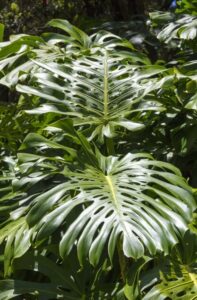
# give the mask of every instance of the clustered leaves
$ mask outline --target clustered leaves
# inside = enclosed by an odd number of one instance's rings
[[[64,20],[52,20],[49,24],[65,33],[46,33],[39,37],[24,35],[15,36],[8,42],[1,43],[0,58],[1,79],[0,83],[17,91],[25,111],[18,124],[27,125],[27,134],[23,141],[17,140],[18,150],[14,141],[14,151],[3,150],[1,185],[0,227],[0,241],[4,264],[4,273],[0,282],[1,299],[10,299],[22,295],[30,299],[193,299],[196,292],[196,233],[194,215],[196,204],[192,189],[187,182],[195,183],[192,173],[185,179],[175,165],[179,165],[179,159],[183,157],[191,163],[191,155],[196,152],[196,138],[193,133],[196,127],[196,74],[194,58],[187,63],[179,57],[173,62],[152,64],[146,56],[136,51],[130,42],[110,33],[102,31],[90,36]],[[35,122],[33,128],[27,124],[28,117]],[[188,174],[188,166],[185,162],[183,173]],[[186,244],[192,251],[187,255]],[[185,288],[180,288],[180,282],[184,282]],[[187,22],[192,26],[193,18]],[[165,27],[160,36],[165,34]],[[24,103],[31,103],[30,108]]]

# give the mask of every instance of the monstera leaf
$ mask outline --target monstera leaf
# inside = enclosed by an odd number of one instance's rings
[[[78,256],[81,262],[89,253],[89,258],[92,264],[96,264],[99,260],[106,242],[108,245],[108,254],[112,260],[115,245],[120,237],[122,240],[124,254],[129,257],[139,258],[147,251],[152,254],[159,250],[168,252],[169,246],[175,244],[178,236],[187,229],[184,216],[189,207],[183,198],[183,194],[187,195],[192,204],[192,198],[188,191],[182,189],[180,186],[186,186],[184,182],[175,170],[176,175],[169,172],[170,166],[152,160],[148,155],[134,154],[129,154],[121,159],[114,157],[105,158],[101,156],[99,157],[101,170],[89,167],[80,172],[75,172],[65,175],[70,177],[70,182],[65,184],[64,188],[74,189],[78,190],[76,197],[69,200],[64,204],[64,211],[59,207],[45,216],[37,226],[41,226],[38,234],[38,238],[42,238],[50,231],[55,229],[66,217],[73,208],[79,205],[87,203],[87,206],[69,226],[64,235],[60,244],[60,252],[62,256],[69,252],[77,239]],[[29,213],[27,221],[32,223],[40,202],[37,202]],[[167,171],[162,171],[163,167]],[[177,187],[174,186],[176,180]]]
[[[0,69],[1,73],[0,76],[1,80],[0,83],[9,87],[14,87],[20,79],[23,81],[32,76],[31,75],[37,67],[33,62],[31,58],[37,58],[43,62],[64,61],[67,57],[80,56],[84,54],[89,54],[89,55],[102,52],[103,48],[109,51],[113,51],[118,47],[123,49],[120,53],[125,50],[133,54],[136,61],[144,63],[150,63],[149,59],[144,55],[137,52],[130,42],[108,32],[103,31],[89,36],[84,32],[71,24],[68,21],[59,19],[49,21],[48,25],[64,31],[64,34],[54,33],[44,33],[41,37],[24,34],[15,35],[10,37],[10,41],[0,43]]]
[[[169,253],[172,246],[176,244],[187,229],[187,225],[195,205],[190,189],[176,168],[169,164],[153,160],[149,154],[135,154],[129,153],[124,157],[109,156],[105,157],[98,151],[94,154],[91,147],[82,135],[76,133],[75,137],[82,146],[86,154],[78,154],[79,161],[74,163],[67,161],[67,147],[32,134],[24,141],[23,149],[30,147],[35,149],[37,155],[21,153],[19,158],[21,162],[20,167],[22,174],[13,182],[15,189],[25,190],[28,195],[28,188],[31,195],[24,201],[20,200],[19,209],[12,213],[12,218],[17,219],[21,215],[26,216],[26,220],[32,231],[32,235],[37,241],[45,239],[54,233],[58,228],[62,230],[62,238],[60,242],[60,253],[62,257],[70,253],[73,247],[77,244],[78,258],[82,265],[88,255],[92,265],[98,264],[105,249],[108,248],[108,254],[112,262],[116,246],[119,242],[126,257],[140,258],[146,253],[153,255],[158,251]],[[55,147],[61,149],[66,155],[57,160],[46,156],[46,151],[50,151]],[[38,183],[41,192],[35,188]]]
[[[184,40],[188,40],[190,39],[192,40],[196,38],[197,32],[197,21],[196,17],[189,16],[185,16],[176,21],[175,23],[171,23],[167,26],[158,34],[158,38],[167,42],[168,42],[173,38],[179,38]]]
[[[161,283],[152,288],[148,294],[142,300],[162,300],[166,299],[175,300],[192,300],[196,298],[197,292],[197,269],[196,265],[191,266],[176,264],[172,264],[166,265],[161,269],[160,273],[160,277]]]
[[[42,114],[52,112],[63,116],[72,117],[75,126],[81,126],[86,129],[90,140],[97,136],[103,143],[104,137],[111,138],[115,135],[118,128],[122,128],[132,131],[136,131],[145,128],[143,124],[134,119],[136,112],[141,112],[151,110],[159,112],[165,108],[157,101],[147,101],[145,105],[141,107],[136,106],[145,94],[150,93],[152,89],[147,82],[149,78],[165,71],[164,67],[153,67],[148,70],[146,75],[145,71],[140,73],[135,72],[137,67],[132,64],[132,55],[128,56],[128,59],[124,57],[120,57],[115,54],[109,54],[105,51],[102,55],[83,57],[63,64],[57,63],[52,63],[44,64],[36,60],[35,63],[42,69],[34,73],[31,83],[27,86],[18,84],[17,89],[19,92],[38,96],[47,101],[39,107],[27,112],[33,114]],[[145,79],[144,87],[140,82]]]

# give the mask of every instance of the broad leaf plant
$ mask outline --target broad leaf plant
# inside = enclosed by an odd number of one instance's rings
[[[48,24],[64,33],[50,32],[41,36],[19,35],[11,37],[10,41],[0,43],[0,83],[19,92],[21,107],[15,118],[21,133],[20,138],[12,137],[14,146],[3,146],[1,163],[0,192],[0,247],[3,269],[0,273],[0,299],[124,299],[135,300],[182,299],[197,300],[195,198],[194,191],[187,181],[195,182],[192,176],[184,178],[178,167],[180,157],[190,160],[190,153],[196,153],[196,139],[194,134],[188,135],[187,131],[196,130],[196,62],[194,57],[187,63],[180,57],[174,62],[152,64],[146,55],[138,52],[129,41],[107,32],[101,31],[90,36],[64,20],[53,20]],[[166,39],[196,39],[196,28],[188,33],[189,28],[196,25],[195,17],[187,18],[187,24],[182,26],[183,19],[176,24],[176,32],[172,34],[175,25],[169,24],[158,36],[165,41],[167,32],[171,35]],[[9,123],[11,129],[15,130],[16,124]],[[188,51],[189,43],[181,51]],[[26,132],[23,140],[22,126]],[[0,144],[5,143],[3,137]]]

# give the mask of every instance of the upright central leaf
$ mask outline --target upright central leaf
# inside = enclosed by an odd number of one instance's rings
[[[18,85],[17,90],[21,92],[36,95],[47,100],[47,103],[36,109],[29,111],[29,113],[36,113],[40,114],[52,111],[67,117],[72,117],[75,126],[83,126],[84,129],[88,129],[90,133],[89,139],[97,137],[103,142],[104,137],[111,137],[115,135],[117,128],[123,127],[129,130],[134,131],[144,128],[144,125],[132,120],[130,116],[136,103],[138,96],[139,88],[132,79],[132,77],[136,66],[124,62],[124,57],[122,58],[104,50],[101,54],[93,56],[80,57],[73,61],[69,60],[65,63],[43,63],[38,60],[34,62],[41,68],[35,70],[30,86]]]

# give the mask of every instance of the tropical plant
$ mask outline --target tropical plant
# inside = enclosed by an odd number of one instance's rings
[[[90,36],[63,20],[54,20],[49,23],[54,27],[65,31],[65,33],[46,33],[41,37],[17,36],[1,45],[0,57],[1,77],[0,83],[16,90],[22,97],[25,120],[34,120],[23,140],[17,139],[18,150],[14,148],[11,161],[5,151],[2,163],[0,220],[0,251],[3,256],[4,272],[0,276],[1,299],[21,298],[30,299],[124,299],[134,300],[143,299],[196,299],[196,232],[195,215],[196,205],[195,196],[187,181],[193,182],[193,176],[187,176],[187,180],[183,178],[179,169],[168,161],[176,162],[178,156],[189,156],[196,151],[196,141],[193,133],[196,127],[196,79],[195,62],[185,63],[178,59],[176,65],[162,62],[152,65],[148,58],[134,49],[130,42],[108,32],[99,32]],[[31,106],[25,105],[25,101],[32,101]],[[188,246],[192,252],[187,253]]]

